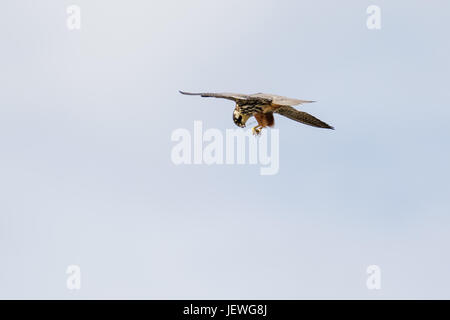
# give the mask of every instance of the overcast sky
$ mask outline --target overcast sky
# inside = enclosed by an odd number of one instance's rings
[[[23,0],[2,2],[0,36],[0,298],[96,298],[181,299],[426,298],[450,298],[450,237],[449,104],[450,44],[448,40],[450,3],[446,1],[332,1],[264,0],[190,1]],[[317,129],[277,117],[275,128],[279,129],[280,167],[277,175],[261,176],[256,165],[175,165],[171,160],[171,133],[180,127],[193,131],[194,120],[202,120],[204,128],[232,129],[233,102],[180,95],[178,89],[192,91],[265,92],[318,101],[303,109],[336,127],[336,131]],[[81,8],[81,30],[68,30],[66,8],[73,3]],[[374,4],[381,8],[381,30],[368,30],[366,7]],[[367,290],[367,266],[378,265],[381,271],[381,290]],[[68,265],[81,267],[81,290],[67,290]]]

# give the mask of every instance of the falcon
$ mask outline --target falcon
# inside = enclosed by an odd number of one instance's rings
[[[274,124],[274,113],[276,113],[298,122],[318,128],[334,129],[333,127],[313,116],[305,112],[297,110],[292,106],[315,102],[314,101],[294,99],[276,95],[260,93],[247,95],[248,94],[226,93],[193,93],[180,91],[181,94],[188,95],[197,95],[203,97],[209,97],[220,98],[234,101],[236,105],[233,114],[233,120],[236,125],[241,128],[245,127],[246,123],[253,115],[259,124],[251,129],[254,135],[259,135],[264,127],[272,127]]]

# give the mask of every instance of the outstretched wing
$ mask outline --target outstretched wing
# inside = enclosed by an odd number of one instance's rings
[[[295,99],[277,95],[260,93],[256,93],[258,94],[253,94],[249,97],[262,99],[266,100],[270,100],[270,103],[274,105],[285,106],[292,106],[301,104],[306,103],[311,103],[316,101],[303,100]]]
[[[250,97],[249,96],[244,94],[230,93],[194,93],[179,91],[181,94],[188,95],[198,95],[202,97],[210,97],[221,98],[235,101],[246,100]]]
[[[221,98],[225,99],[232,100],[240,104],[243,102],[255,104],[269,104],[281,106],[290,106],[313,102],[315,101],[303,100],[295,99],[276,95],[260,93],[248,95],[244,94],[232,93],[194,93],[179,91],[181,93],[187,95],[198,95],[202,97],[210,97]]]
[[[311,115],[305,112],[300,111],[290,106],[284,106],[274,110],[274,112],[278,113],[290,119],[312,126],[321,128],[334,129],[333,127]]]

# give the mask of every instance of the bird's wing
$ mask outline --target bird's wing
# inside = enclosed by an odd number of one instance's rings
[[[255,94],[253,94],[249,96],[257,98],[270,100],[270,103],[275,105],[286,106],[292,106],[301,104],[306,103],[311,103],[316,101],[294,99],[278,95],[259,93]]]
[[[311,115],[305,112],[300,111],[290,106],[284,106],[274,110],[274,113],[275,112],[295,121],[303,123],[312,126],[321,128],[334,129],[333,127]]]
[[[202,97],[210,97],[221,98],[235,101],[246,100],[247,100],[249,96],[244,94],[230,93],[194,93],[179,91],[181,94],[188,95],[198,95]]]

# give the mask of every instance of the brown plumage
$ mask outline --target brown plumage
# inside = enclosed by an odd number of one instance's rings
[[[192,93],[180,91],[180,93],[187,95],[199,95],[203,97],[210,97],[221,98],[235,101],[236,105],[233,115],[233,120],[236,125],[240,127],[244,127],[248,119],[253,115],[258,122],[258,126],[252,128],[253,134],[260,134],[263,127],[270,127],[274,125],[274,118],[273,113],[277,113],[298,122],[319,128],[334,129],[333,127],[311,115],[305,112],[299,111],[291,106],[314,102],[314,101],[294,99],[281,96],[261,93],[248,95],[244,94],[228,93]]]
[[[274,119],[273,112],[268,112],[266,113],[255,113],[254,116],[258,123],[261,127],[272,127],[274,124]]]

